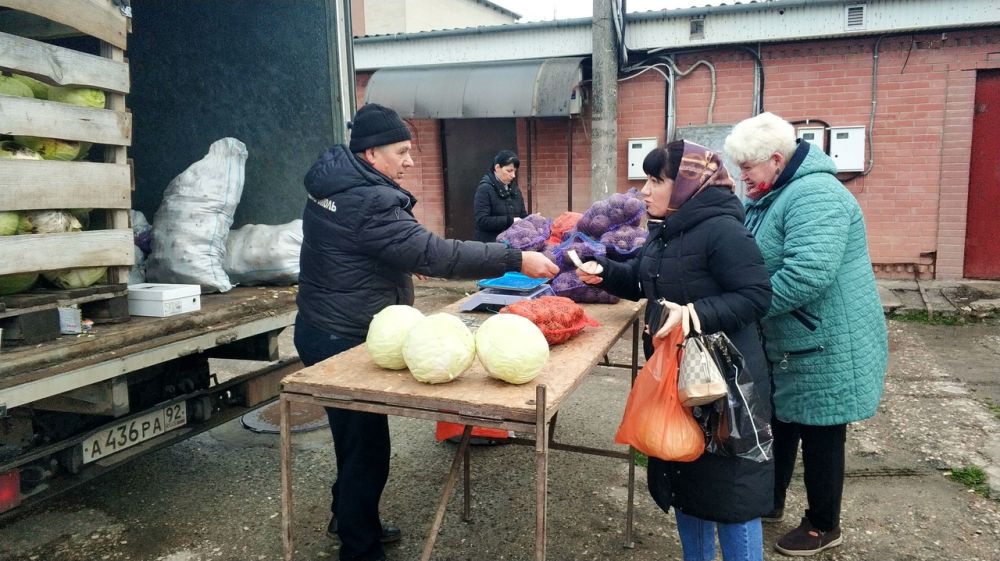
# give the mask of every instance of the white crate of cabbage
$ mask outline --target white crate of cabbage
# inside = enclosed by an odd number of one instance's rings
[[[151,283],[129,285],[128,294],[129,313],[134,316],[167,317],[190,312],[200,310],[200,297],[201,287],[197,285]]]

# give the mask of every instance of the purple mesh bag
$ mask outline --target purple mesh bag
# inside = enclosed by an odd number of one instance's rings
[[[608,258],[617,261],[625,261],[638,254],[645,242],[648,234],[645,230],[640,228],[626,225],[615,229],[606,233],[601,237],[600,242],[606,247]]]
[[[505,244],[514,249],[525,251],[538,251],[542,249],[551,232],[551,220],[545,218],[539,214],[532,214],[514,223],[506,230],[497,236],[497,241]]]
[[[614,193],[607,199],[593,203],[576,225],[576,230],[598,239],[607,232],[623,225],[638,226],[645,212],[645,207],[641,200],[627,194]]]
[[[560,272],[551,282],[552,289],[557,296],[562,296],[567,297],[578,303],[595,303],[614,304],[618,302],[619,298],[610,294],[602,289],[583,283],[577,276],[575,270]]]
[[[584,261],[593,258],[606,255],[606,248],[598,241],[580,232],[573,232],[560,244],[552,248],[552,261],[559,267],[560,271],[568,271],[575,270],[575,264],[567,257],[565,257],[566,252],[572,249],[576,251],[580,259]]]

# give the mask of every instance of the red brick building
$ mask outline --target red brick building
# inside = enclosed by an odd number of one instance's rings
[[[909,278],[1000,278],[1000,135],[994,132],[1000,124],[1000,21],[961,28],[888,30],[884,32],[761,42],[752,50],[738,44],[709,44],[690,54],[691,44],[630,53],[631,66],[648,66],[657,52],[672,55],[675,68],[683,72],[700,60],[714,66],[714,101],[710,122],[708,110],[713,93],[713,78],[709,65],[702,64],[674,82],[675,126],[730,125],[753,115],[756,49],[764,72],[762,107],[791,121],[809,121],[831,126],[864,126],[866,131],[864,159],[868,173],[844,173],[839,176],[861,204],[866,217],[872,257],[878,276]],[[580,85],[584,102],[580,114],[565,118],[515,117],[516,148],[522,160],[520,183],[522,191],[530,190],[531,210],[551,217],[567,209],[572,184],[572,210],[584,210],[590,203],[591,158],[589,80]],[[643,183],[626,178],[627,139],[666,136],[668,85],[661,71],[620,72],[618,87],[618,192]],[[414,119],[416,168],[403,182],[418,198],[417,218],[439,233],[446,233],[456,209],[447,210],[448,190],[473,189],[475,185],[448,185],[442,119]],[[743,12],[727,13],[729,17],[781,18],[774,5],[756,8],[747,4]],[[358,103],[363,103],[372,70],[360,69],[357,79]],[[774,2],[779,5],[798,5],[799,17],[810,17],[802,2]],[[694,20],[688,12],[668,11],[669,19]],[[988,18],[1000,20],[995,4],[985,3]],[[476,31],[501,34],[511,25]],[[446,40],[463,41],[460,29]],[[873,10],[894,2],[872,2]],[[867,135],[874,107],[874,125]],[[942,8],[959,4],[938,2]]]

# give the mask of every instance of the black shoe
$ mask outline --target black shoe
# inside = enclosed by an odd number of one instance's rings
[[[761,517],[761,521],[765,523],[780,523],[784,519],[784,515],[783,508],[775,508],[775,509]]]
[[[401,531],[398,527],[382,523],[382,532],[380,538],[380,542],[384,544],[396,542],[401,539]],[[336,517],[332,517],[328,525],[327,534],[330,538],[339,538],[337,533],[338,529],[338,523]]]

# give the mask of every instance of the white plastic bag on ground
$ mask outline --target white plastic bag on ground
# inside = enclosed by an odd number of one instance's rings
[[[276,285],[297,284],[299,274],[299,258],[303,236],[301,218],[282,225],[264,225],[250,224],[231,231],[226,244],[225,270],[234,284],[251,285],[269,284]]]
[[[223,138],[211,144],[207,155],[172,180],[165,191],[163,201],[154,216],[152,238],[152,252],[147,262],[147,278],[149,282],[189,284],[198,284],[207,289],[222,292],[230,290],[232,285],[224,269],[225,244],[244,185],[244,174],[247,151],[243,143],[233,138]]]

